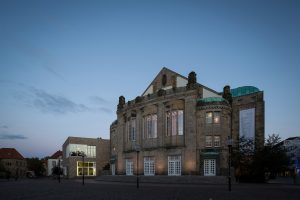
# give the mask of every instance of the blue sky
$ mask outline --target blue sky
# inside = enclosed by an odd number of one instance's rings
[[[300,2],[295,0],[233,1],[213,0],[183,1],[145,1],[115,1],[78,1],[29,1],[0,0],[0,147],[15,147],[26,157],[38,156],[43,157],[52,154],[61,147],[67,136],[98,137],[109,138],[109,127],[112,121],[116,119],[116,108],[119,96],[124,95],[127,101],[133,99],[143,92],[162,67],[167,67],[185,76],[192,70],[196,72],[198,82],[218,91],[222,91],[223,86],[228,84],[233,88],[246,85],[254,85],[265,92],[265,134],[277,133],[283,138],[300,135],[299,115],[300,83],[299,79],[300,69]]]

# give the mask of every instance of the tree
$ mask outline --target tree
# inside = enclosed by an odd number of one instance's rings
[[[34,171],[37,176],[43,176],[46,170],[45,169],[43,163],[43,161],[38,158],[26,158],[27,162],[27,164],[28,170],[33,171]]]
[[[56,166],[52,168],[52,175],[56,176],[57,178],[59,175],[63,175],[63,169],[61,167],[57,166]]]
[[[264,151],[259,152],[263,155],[259,155],[260,157],[264,157],[263,162],[264,169],[265,171],[270,173],[270,178],[275,178],[278,173],[283,171],[284,170],[288,167],[290,163],[290,159],[287,155],[286,152],[280,144],[281,140],[282,139],[278,136],[280,135],[273,134],[268,136],[268,140],[267,138],[265,146],[263,150]]]
[[[240,138],[239,145],[233,149],[233,165],[237,170],[239,174],[241,181],[251,181],[260,182],[265,181],[265,175],[269,173],[271,178],[276,177],[276,174],[280,172],[284,169],[288,167],[290,160],[286,154],[284,149],[280,146],[281,138],[275,134],[269,135],[265,142],[265,146],[261,148],[258,147],[254,148],[255,143],[252,139]]]

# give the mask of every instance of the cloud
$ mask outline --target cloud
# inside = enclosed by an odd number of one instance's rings
[[[33,87],[32,87],[30,91],[34,94],[33,104],[31,105],[36,108],[43,112],[50,112],[54,113],[63,114],[70,112],[74,113],[88,111],[91,109],[89,108],[83,104],[78,104],[69,99],[66,98],[62,96],[50,94],[42,90],[37,89]]]
[[[66,79],[60,74],[52,68],[47,66],[44,67],[44,68],[53,75],[62,80],[66,82]]]
[[[27,137],[23,135],[19,134],[10,134],[5,132],[1,132],[3,133],[0,133],[0,139],[3,140],[8,140],[23,139],[27,139]]]
[[[93,103],[102,105],[103,104],[107,104],[108,102],[108,101],[101,97],[97,96],[91,96],[90,99]]]
[[[102,107],[101,107],[97,110],[107,113],[112,113],[112,110],[108,108]]]
[[[6,125],[1,125],[0,128],[3,129],[8,129],[8,126]]]

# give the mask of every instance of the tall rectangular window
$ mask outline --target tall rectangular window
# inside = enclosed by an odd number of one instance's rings
[[[144,157],[144,175],[152,176],[155,175],[155,162],[154,157]]]
[[[86,156],[90,158],[95,158],[96,156],[96,146],[87,146],[87,149]]]
[[[205,140],[206,147],[212,147],[212,136],[207,136],[206,135]]]
[[[180,176],[181,174],[181,156],[177,156],[179,155],[175,156],[168,156],[168,175],[171,176]]]
[[[127,123],[129,123],[128,128],[128,137],[129,141],[135,141],[136,139],[136,119],[134,118],[132,119]]]
[[[221,144],[220,140],[220,136],[214,136],[214,147],[220,147],[220,142]]]
[[[214,119],[214,123],[216,124],[219,124],[220,122],[220,112],[214,112],[214,117],[213,115]]]
[[[166,113],[166,135],[169,136],[179,135],[183,135],[183,128],[184,130],[183,123],[183,110],[174,110],[176,111],[171,111]]]
[[[133,175],[133,163],[132,159],[127,159],[125,160],[126,170],[126,175]]]
[[[157,115],[155,114],[153,115],[149,115],[145,117],[144,118],[144,138],[157,138]]]
[[[206,112],[206,122],[207,124],[211,124],[212,122],[212,112]]]

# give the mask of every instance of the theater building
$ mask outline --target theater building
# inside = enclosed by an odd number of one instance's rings
[[[195,72],[191,72],[187,78],[167,68],[163,68],[141,95],[132,100],[126,102],[124,96],[120,96],[117,108],[117,120],[112,123],[110,129],[110,152],[111,174],[132,175],[137,173],[148,176],[159,175],[179,176],[186,175],[219,176],[226,175],[228,171],[228,139],[232,139],[235,144],[242,136],[254,139],[256,145],[262,146],[264,142],[264,105],[263,92],[252,86],[248,86],[232,89],[228,86],[224,87],[223,91],[219,92],[198,83]]]

